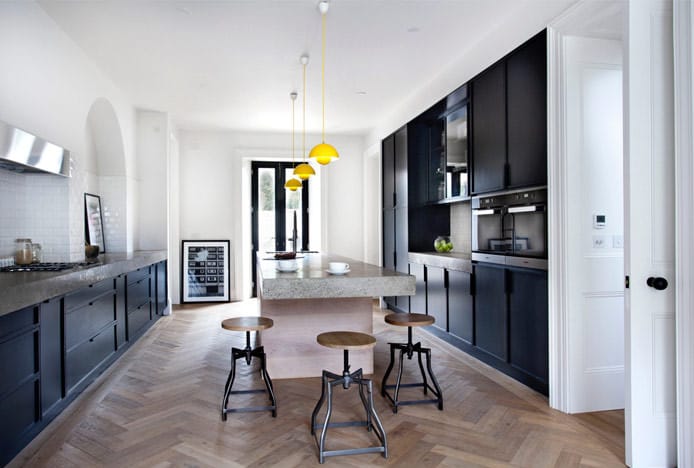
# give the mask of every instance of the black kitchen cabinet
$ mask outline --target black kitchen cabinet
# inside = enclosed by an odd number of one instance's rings
[[[142,268],[130,273],[126,277],[126,296],[127,318],[127,332],[128,340],[131,340],[145,331],[147,325],[152,319],[152,283],[151,272],[153,268],[151,266]]]
[[[383,210],[383,267],[387,269],[395,270],[395,210],[391,208]],[[396,300],[394,296],[384,297],[385,302],[390,306],[396,307]]]
[[[504,189],[546,185],[547,179],[547,78],[546,31],[535,36],[472,80],[471,136],[471,193],[480,194]]]
[[[471,193],[475,194],[488,192],[503,189],[505,185],[506,163],[506,69],[504,61],[500,61],[476,77],[472,81],[471,132]]]
[[[395,205],[395,133],[382,140],[382,191],[383,209],[392,209]]]
[[[412,313],[426,314],[426,292],[425,271],[425,267],[423,264],[415,263],[409,263],[409,273],[415,277],[415,295],[410,296],[410,307],[409,311]]]
[[[395,207],[406,207],[408,204],[408,130],[406,126],[396,131],[395,136],[394,162],[395,168]]]
[[[155,292],[156,300],[156,315],[163,315],[164,311],[168,305],[168,297],[167,274],[167,260],[156,264],[156,279],[155,286],[156,294]]]
[[[474,268],[474,283],[475,343],[478,348],[498,358],[503,361],[507,361],[508,354],[507,345],[508,330],[507,319],[506,272],[504,267],[476,264]]]
[[[547,271],[520,269],[508,269],[509,287],[509,323],[510,347],[509,360],[512,366],[545,384],[548,383],[548,293]]]
[[[116,329],[117,347],[120,348],[127,343],[127,320],[126,293],[126,275],[122,274],[115,278],[116,284]]]
[[[448,316],[449,332],[455,336],[463,340],[469,344],[473,344],[473,299],[471,286],[471,281],[472,277],[471,273],[453,270],[448,270]]]
[[[32,306],[10,314],[0,317],[0,377],[0,437],[0,465],[10,460],[7,454],[15,452],[39,420],[40,416],[39,353],[40,348],[38,306]]]
[[[426,288],[427,314],[435,319],[434,326],[442,330],[447,331],[448,327],[447,310],[447,300],[446,279],[445,281],[446,272],[443,268],[431,266],[426,266]]]
[[[126,274],[98,282],[66,294],[0,317],[0,466],[5,465],[34,437],[72,402],[74,398],[136,340],[132,333],[126,342],[127,299],[134,303],[143,302],[138,309],[147,311],[146,318],[138,328],[137,337],[158,317],[150,312],[150,304],[155,302],[154,287],[150,286],[151,272],[157,267],[166,265],[166,261],[131,272],[127,276],[131,285],[148,285],[131,288],[131,296],[126,295]]]
[[[115,353],[117,349],[116,332],[116,280],[111,278],[92,285],[65,296],[64,303],[64,330],[63,335],[65,354],[65,381],[66,393],[78,392],[89,382],[93,379],[99,365]]]
[[[407,127],[403,127],[383,141],[382,146],[383,209],[383,264],[385,268],[389,268],[404,273],[408,273],[408,263],[407,259],[408,249],[408,195],[407,191],[408,181],[408,166]],[[390,308],[404,312],[409,310],[409,296],[400,297],[385,297],[384,299]],[[389,194],[390,186],[394,192]],[[392,205],[389,204],[392,199]]]
[[[62,343],[61,312],[61,301],[59,297],[40,304],[40,372],[41,394],[41,414],[43,419],[54,412],[55,407],[63,397],[62,364]]]
[[[507,59],[507,110],[508,132],[508,164],[509,168],[507,186],[511,188],[546,185],[547,179],[547,75],[546,35],[544,32],[534,37],[512,53]]]

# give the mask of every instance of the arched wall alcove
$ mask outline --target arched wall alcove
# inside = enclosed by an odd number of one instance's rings
[[[88,113],[86,127],[88,153],[84,159],[84,169],[86,173],[86,187],[101,198],[103,217],[104,237],[106,252],[126,252],[128,244],[127,240],[128,226],[128,198],[125,154],[122,129],[113,105],[106,98],[99,98],[92,105]]]

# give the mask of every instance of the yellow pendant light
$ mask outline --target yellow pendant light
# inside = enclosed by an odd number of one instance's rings
[[[290,97],[292,100],[292,163],[294,166],[295,146],[294,142],[295,126],[295,101],[297,97],[297,93],[295,92],[290,93]],[[285,182],[284,187],[291,191],[295,191],[303,187],[301,181],[293,177]]]
[[[303,94],[302,98],[303,102],[303,123],[302,146],[302,160],[304,161],[295,168],[293,174],[302,180],[306,180],[310,177],[315,175],[315,171],[311,165],[306,162],[305,132],[306,128],[305,120],[306,114],[306,67],[308,63],[308,55],[302,55],[300,59],[303,66]]]
[[[335,147],[325,142],[325,60],[326,26],[326,16],[329,4],[326,0],[319,2],[319,8],[322,18],[322,66],[321,70],[322,86],[322,142],[314,147],[310,152],[309,157],[315,159],[320,165],[327,165],[332,161],[338,159],[339,155]]]

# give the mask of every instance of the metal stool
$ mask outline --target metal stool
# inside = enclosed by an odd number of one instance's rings
[[[223,329],[234,331],[246,331],[246,347],[243,349],[232,347],[231,354],[231,369],[225,386],[225,390],[221,412],[221,417],[224,422],[227,418],[226,413],[236,412],[272,411],[272,416],[276,418],[276,412],[277,406],[271,379],[267,373],[266,364],[266,356],[262,346],[252,349],[250,345],[250,331],[257,331],[259,334],[261,330],[273,327],[273,321],[265,317],[240,317],[223,320],[221,325]],[[236,369],[236,360],[243,358],[249,366],[253,357],[259,358],[261,363],[260,371],[266,387],[266,389],[245,390],[231,390],[234,381]],[[271,404],[268,406],[257,406],[237,408],[227,408],[227,406],[230,394],[239,394],[262,393],[267,390]]]
[[[408,343],[390,343],[390,362],[381,383],[381,395],[388,398],[393,406],[393,412],[397,413],[399,406],[418,404],[433,403],[437,404],[439,410],[443,410],[443,399],[441,390],[431,368],[431,349],[421,347],[421,341],[413,345],[412,334],[412,327],[430,325],[435,322],[435,318],[423,314],[407,313],[393,313],[385,316],[385,322],[392,325],[408,327]],[[410,361],[415,351],[418,356],[418,361],[423,381],[419,383],[413,383],[401,384],[404,354]],[[399,391],[401,387],[423,387],[423,392],[426,396],[429,389],[436,398],[430,399],[399,401]],[[387,381],[394,364],[394,356],[396,348],[400,350],[399,357],[399,366],[396,383],[388,385]],[[422,360],[422,352],[426,357],[427,371],[425,372]],[[386,390],[395,388],[393,396]],[[427,378],[427,373],[433,386],[429,385]]]
[[[322,389],[321,396],[312,414],[311,423],[311,434],[315,436],[317,429],[321,429],[320,439],[316,438],[319,451],[319,463],[323,463],[325,457],[343,455],[351,455],[367,453],[380,452],[387,458],[387,447],[386,434],[374,408],[373,397],[372,380],[363,378],[363,372],[361,368],[351,374],[349,370],[349,350],[366,349],[374,347],[376,342],[373,336],[365,333],[345,331],[339,331],[319,334],[316,341],[321,345],[330,348],[343,349],[344,365],[342,375],[335,374],[325,370],[322,373]],[[377,446],[329,451],[325,451],[325,440],[328,427],[345,427],[348,426],[365,426],[370,433],[372,428],[382,445]],[[353,382],[359,386],[359,396],[366,412],[366,421],[358,421],[336,422],[331,423],[333,388],[339,385],[348,390]],[[316,418],[326,398],[327,391],[327,410],[323,424],[316,424]],[[368,395],[364,396],[364,387]]]

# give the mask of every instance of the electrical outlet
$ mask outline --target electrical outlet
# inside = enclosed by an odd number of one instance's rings
[[[605,248],[606,246],[606,236],[600,235],[594,235],[592,238],[593,248]]]
[[[612,239],[613,244],[613,248],[623,248],[624,246],[624,240],[623,235],[614,235]]]

